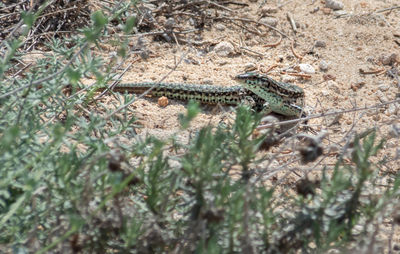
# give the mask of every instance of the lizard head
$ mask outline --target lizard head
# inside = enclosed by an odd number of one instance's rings
[[[247,86],[254,87],[255,86],[268,92],[272,92],[276,94],[280,94],[281,96],[292,97],[304,97],[304,93],[302,88],[298,87],[298,86],[283,82],[279,82],[273,79],[266,75],[253,72],[247,72],[239,75],[234,78],[241,83],[243,83]]]

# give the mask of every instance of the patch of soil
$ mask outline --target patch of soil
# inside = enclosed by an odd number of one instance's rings
[[[394,8],[399,2],[394,0],[381,1],[367,0],[343,0],[344,9],[336,11],[326,8],[323,1],[297,1],[287,1],[283,4],[270,3],[263,5],[266,1],[242,1],[248,6],[226,5],[231,11],[218,10],[230,14],[229,18],[219,18],[215,12],[213,22],[204,25],[204,29],[200,32],[185,34],[184,41],[172,38],[170,43],[156,36],[132,37],[131,47],[147,52],[149,57],[145,59],[133,54],[128,62],[135,62],[132,67],[123,77],[123,82],[163,81],[168,82],[206,84],[225,86],[235,85],[234,76],[249,70],[255,70],[269,75],[275,79],[296,84],[304,89],[306,96],[306,111],[308,115],[316,115],[372,106],[399,99],[400,88],[398,72],[400,60],[400,8]],[[399,101],[379,107],[316,118],[308,120],[308,126],[316,133],[324,131],[328,134],[323,141],[325,148],[325,160],[311,169],[307,166],[294,165],[302,175],[307,174],[318,176],[324,166],[334,165],[341,150],[352,139],[350,134],[360,133],[373,127],[377,128],[379,137],[387,139],[383,152],[390,162],[385,166],[387,171],[396,172],[400,169],[397,163],[400,145],[399,140],[393,133],[393,125],[399,125],[400,111]],[[143,127],[139,132],[143,135],[150,133],[162,138],[180,132],[178,114],[185,112],[185,103],[170,100],[169,105],[164,108],[158,107],[156,100],[140,99],[132,105]],[[233,119],[233,114],[226,108],[218,112],[206,111],[200,114],[192,123],[190,131],[197,130],[203,126]],[[290,140],[268,151],[276,160],[268,167],[277,168],[290,160],[289,156],[279,156],[284,152],[295,155],[295,150]],[[267,179],[286,179],[278,180],[283,185],[291,185],[300,179],[301,175],[273,170]],[[161,24],[168,22],[190,27],[190,18],[185,19],[187,24],[183,23],[179,16],[171,16],[161,20]],[[310,64],[316,72],[305,74],[300,72],[300,64]],[[258,21],[275,27],[269,30],[265,26],[248,20]],[[103,100],[107,103],[115,103],[114,98],[106,96]],[[400,242],[400,234],[394,234],[392,242]],[[264,169],[268,165],[257,165],[257,168]],[[187,137],[188,133],[183,131],[182,136]],[[296,32],[290,21],[296,25]]]

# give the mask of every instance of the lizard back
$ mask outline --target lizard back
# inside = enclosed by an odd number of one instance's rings
[[[170,99],[173,99],[187,101],[192,100],[207,104],[214,104],[237,105],[241,103],[245,93],[243,87],[239,86],[222,87],[218,86],[189,84],[165,83],[143,82],[145,83],[126,83],[117,85],[111,90],[119,92],[130,92],[138,94],[144,93],[148,91],[148,96],[152,96],[159,97],[164,96]]]

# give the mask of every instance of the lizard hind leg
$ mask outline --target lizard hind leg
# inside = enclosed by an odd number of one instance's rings
[[[256,101],[250,96],[244,96],[246,97],[242,100],[242,104],[251,108],[254,108],[256,105]]]
[[[271,113],[272,112],[273,112],[272,108],[271,108],[269,103],[267,102],[265,102],[262,107],[261,111],[263,115],[267,115]]]

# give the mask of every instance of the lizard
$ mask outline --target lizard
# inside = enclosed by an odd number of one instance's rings
[[[148,96],[152,96],[159,97],[164,96],[170,99],[174,99],[187,101],[192,100],[206,104],[215,104],[234,105],[245,104],[249,105],[255,110],[264,114],[275,113],[285,116],[296,117],[305,116],[304,109],[304,92],[302,88],[291,84],[277,81],[265,75],[253,72],[247,72],[236,76],[235,78],[239,83],[239,85],[227,87],[207,85],[168,83],[142,82],[144,83],[124,83],[118,84],[111,89],[114,91],[141,94],[148,91]]]

